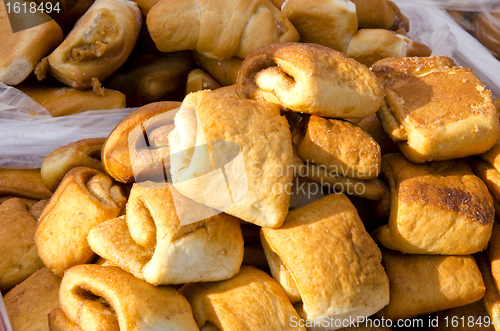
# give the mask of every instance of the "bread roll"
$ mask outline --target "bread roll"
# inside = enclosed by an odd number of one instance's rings
[[[403,57],[407,56],[407,42],[392,32],[384,29],[360,29],[352,38],[345,53],[348,56],[369,67],[370,66],[379,60],[390,57]]]
[[[391,190],[391,203],[389,220],[388,224],[377,229],[373,234],[374,238],[387,248],[413,254],[428,254],[461,255],[472,254],[485,249],[490,239],[494,220],[493,201],[485,184],[473,174],[468,164],[463,160],[436,162],[419,165],[412,164],[400,154],[387,154],[382,157],[382,176],[386,178]]]
[[[160,181],[165,181],[163,170],[168,170],[170,166],[169,161],[170,154],[168,140],[166,136],[173,127],[173,119],[177,109],[182,104],[178,102],[159,102],[146,105],[132,112],[120,121],[110,134],[102,149],[101,159],[106,172],[117,181],[125,183],[133,183],[141,173],[145,180],[156,178],[160,172]],[[147,142],[144,136],[144,129],[148,138]],[[148,141],[152,141],[148,147]]]
[[[65,270],[73,266],[89,262],[95,256],[87,242],[87,237],[90,230],[97,225],[107,220],[119,216],[124,208],[126,200],[123,189],[119,186],[114,184],[109,176],[99,171],[84,167],[78,167],[70,170],[65,176],[52,197],[47,204],[41,216],[35,232],[35,241],[38,253],[44,264],[56,274],[62,276]]]
[[[79,166],[83,166],[101,171],[105,171],[100,158],[102,148],[107,138],[87,138],[61,147],[54,150],[45,157],[41,167],[41,177],[44,184],[51,192],[55,191],[60,182],[68,171]]]
[[[364,28],[375,29],[389,29],[393,28],[395,21],[395,14],[389,0],[349,0],[354,3],[356,7],[356,14],[358,22],[359,28],[364,29]]]
[[[236,84],[237,79],[238,71],[241,66],[243,60],[236,57],[232,57],[228,59],[222,60],[217,60],[209,58],[195,51],[194,54],[196,60],[204,71],[205,71],[215,79],[219,84],[223,86],[227,86]]]
[[[473,303],[482,298],[485,292],[485,285],[480,271],[473,256],[454,256],[406,255],[396,251],[382,250],[382,263],[389,277],[390,291],[390,299],[389,304],[376,314],[376,317],[395,320],[413,317]]]
[[[194,67],[194,61],[190,55],[184,52],[179,52],[163,56],[159,56],[148,54],[141,54],[129,64],[129,68],[124,68],[111,76],[106,82],[106,87],[120,91],[126,95],[129,107],[140,107],[152,102],[181,100],[184,96],[186,82],[188,74]]]
[[[356,33],[358,29],[357,12],[357,8],[353,2],[344,0],[311,0],[306,2],[301,0],[287,0],[282,5],[281,10],[299,32],[301,42],[319,44],[333,49],[343,53],[346,53],[350,40]]]
[[[256,50],[245,59],[239,72],[237,81],[238,93],[241,97],[278,104],[281,108],[319,116],[339,118],[358,118],[368,116],[376,112],[382,103],[384,95],[383,87],[374,74],[367,68],[355,60],[347,58],[341,53],[320,45],[300,43],[280,43],[262,47]]]
[[[103,89],[104,96],[92,90],[86,90],[84,91],[66,87],[50,87],[30,85],[21,85],[16,87],[44,107],[54,117],[65,116],[91,110],[117,109],[126,107],[126,98],[124,94],[120,92],[108,89]]]
[[[102,82],[118,69],[127,59],[136,43],[142,20],[141,14],[135,2],[128,0],[97,0],[78,21],[73,29],[66,37],[62,44],[57,47],[48,57],[50,74],[63,83],[71,87],[79,89],[86,89],[91,87],[93,78]]]
[[[299,317],[280,286],[266,273],[254,267],[243,266],[238,274],[229,280],[219,282],[187,284],[179,290],[188,300],[193,308],[193,313],[198,327],[202,330],[237,331],[235,330],[246,331],[262,330],[271,331],[300,330],[306,331],[305,327],[293,326],[294,322],[298,325]]]
[[[483,254],[478,254],[477,258],[477,263],[482,275],[486,289],[485,293],[482,300],[490,318],[490,321],[494,328],[494,329],[498,331],[500,328],[498,322],[500,319],[500,295],[494,279],[492,276],[491,264],[487,257]]]
[[[347,177],[362,179],[372,179],[377,177],[380,171],[381,154],[380,147],[374,139],[366,132],[354,124],[347,121],[333,120],[329,120],[312,115],[307,122],[304,138],[300,143],[298,147],[298,154],[305,161],[314,163],[317,165],[325,166],[328,170]]]
[[[133,185],[126,209],[126,216],[109,220],[93,228],[89,233],[88,242],[94,252],[133,275],[152,284],[180,284],[203,281],[217,281],[231,278],[238,273],[243,257],[243,241],[239,220],[224,213],[218,215],[216,211],[206,211],[206,207],[197,204],[183,197],[168,183],[141,182]],[[200,217],[189,223],[183,218],[182,209],[188,210],[191,216],[196,215]]]
[[[186,86],[186,95],[192,92],[195,92],[206,89],[213,90],[217,89],[221,87],[213,78],[201,69],[196,69],[189,72],[187,81]]]
[[[380,250],[365,230],[355,208],[344,194],[332,194],[289,213],[283,226],[277,229],[261,228],[261,239],[270,267],[272,275],[285,290],[291,301],[295,306],[301,318],[309,320],[315,319],[332,321],[329,328],[323,327],[310,328],[313,330],[334,330],[334,326],[345,325],[345,321],[371,315],[389,303],[389,282],[380,262],[381,258]]]
[[[234,56],[244,58],[252,51],[258,47],[278,42],[299,41],[299,35],[294,27],[278,9],[267,0],[227,0],[215,2],[204,0],[160,0],[149,12],[147,18],[147,24],[150,34],[158,49],[163,52],[169,52],[183,50],[195,50],[207,57],[219,60],[228,59]]]
[[[479,177],[486,185],[493,199],[493,206],[494,204],[496,218],[500,218],[500,175],[497,170],[488,163],[478,158],[474,158],[469,161],[469,163],[475,175]]]
[[[13,29],[5,5],[4,0],[0,5],[0,38],[2,41],[2,46],[0,50],[0,82],[9,85],[17,85],[26,79],[40,60],[58,46],[63,41],[63,32],[57,23],[52,20],[48,15],[39,12],[33,13],[27,13],[16,17],[27,21],[17,23],[26,23],[26,26]],[[34,24],[37,19],[41,20],[39,25]],[[20,2],[22,9],[24,3]]]
[[[175,187],[180,193],[193,200],[260,226],[280,227],[288,213],[289,191],[293,174],[293,157],[290,132],[287,121],[280,116],[278,107],[269,103],[263,103],[232,97],[226,94],[209,91],[201,91],[187,95],[175,117],[175,127],[169,136],[171,152],[171,165],[172,181]]]
[[[494,145],[500,133],[498,114],[492,102],[491,94],[470,69],[456,67],[451,58],[440,56],[432,57],[392,58],[377,61],[371,69],[385,81],[386,97],[388,108],[381,107],[379,114],[385,129],[393,140],[397,141],[402,152],[410,161],[417,163],[446,160],[484,153]]]
[[[65,272],[60,288],[60,308],[49,312],[49,326],[51,331],[56,331],[102,329],[109,331],[158,330],[176,330],[197,331],[198,329],[192,315],[192,311],[187,300],[174,289],[166,286],[160,287],[151,285],[139,279],[116,267],[106,267],[95,265],[80,265],[72,268]]]
[[[27,209],[20,199],[14,198],[5,202],[0,205],[0,251],[2,255],[2,259],[0,259],[0,291],[5,294],[12,288],[23,281],[36,271],[43,267],[43,262],[38,256],[36,247],[33,238],[36,224],[36,220],[32,218]]]
[[[59,308],[59,289],[61,278],[53,274],[48,268],[44,267],[33,274],[28,278],[6,294],[4,298],[6,308],[13,330],[20,331],[49,331],[47,319],[48,313],[54,309]]]
[[[41,177],[41,171],[39,168],[35,169],[10,169],[0,168],[0,196],[7,196],[12,195],[20,197],[35,199],[49,199],[53,193],[45,187]]]

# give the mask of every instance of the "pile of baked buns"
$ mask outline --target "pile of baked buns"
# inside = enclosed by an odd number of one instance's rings
[[[448,56],[431,56],[431,49],[406,37],[410,23],[393,2],[383,0],[330,0],[300,1],[236,0],[226,1],[188,0],[97,0],[91,3],[82,2],[59,19],[16,33],[11,32],[5,6],[0,6],[0,37],[7,45],[0,53],[0,81],[17,87],[49,110],[53,116],[64,116],[91,109],[137,106],[106,137],[84,139],[56,149],[46,157],[40,169],[0,169],[0,288],[14,330],[203,330],[331,330],[357,328],[388,330],[397,320],[437,318],[436,329],[473,324],[500,330],[498,315],[500,311],[500,230],[495,220],[500,213],[500,123],[495,99],[471,69],[459,67]],[[66,15],[79,18],[73,25]]]

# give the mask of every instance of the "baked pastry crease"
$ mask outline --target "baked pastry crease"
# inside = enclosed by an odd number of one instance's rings
[[[410,162],[399,153],[387,154],[382,157],[382,177],[386,178],[391,191],[390,213],[388,224],[380,227],[373,234],[374,238],[387,248],[413,254],[432,254],[461,255],[472,254],[485,249],[491,236],[495,213],[493,205],[493,200],[485,184],[477,177],[473,173],[466,161],[462,160],[434,162],[421,165],[416,165]]]
[[[293,175],[293,156],[290,131],[286,119],[280,115],[278,107],[269,103],[263,103],[232,97],[226,94],[209,91],[201,91],[187,95],[175,117],[175,128],[169,135],[171,154],[171,171],[173,184],[179,192],[192,200],[261,226],[278,227],[282,224],[287,214],[290,195],[289,190]]]
[[[123,188],[115,184],[109,176],[97,170],[84,167],[78,167],[70,170],[63,179],[44,209],[36,228],[35,235],[35,241],[38,253],[44,264],[56,274],[62,276],[64,271],[70,267],[90,261],[94,255],[87,241],[87,237],[90,230],[97,225],[109,219],[115,218],[120,215],[126,203]]]
[[[389,303],[389,283],[381,262],[381,253],[374,241],[365,230],[355,208],[344,194],[331,194],[323,198],[289,213],[283,226],[277,229],[261,228],[262,243],[274,279],[282,286],[301,317],[305,319],[320,319],[325,318],[342,322],[362,316],[369,316]],[[336,325],[342,325],[342,323],[332,323]]]
[[[190,282],[227,280],[238,273],[243,257],[243,239],[240,227],[240,221],[233,216],[213,211],[210,217],[203,216],[208,208],[183,197],[168,183],[141,182],[133,185],[126,209],[126,215],[102,223],[91,230],[88,237],[89,245],[97,254],[137,277],[153,284],[181,284]],[[188,224],[182,222],[182,207],[192,215],[200,216],[197,220]]]
[[[187,298],[193,309],[194,317],[200,330],[241,331],[252,331],[257,330],[268,331],[307,330],[303,327],[292,325],[299,324],[299,316],[281,288],[271,277],[264,272],[256,268],[244,265],[236,276],[228,280],[209,283],[197,283],[187,284],[179,290]]]
[[[377,78],[367,67],[335,50],[320,45],[301,43],[279,43],[262,47],[252,52],[244,61],[238,73],[237,86],[239,95],[246,98],[278,104],[283,109],[306,113],[320,116],[336,118],[356,118],[365,117],[375,113],[382,104],[385,93],[381,83]]]
[[[119,331],[150,330],[175,330],[198,331],[197,327],[192,315],[192,311],[186,299],[173,288],[166,286],[158,287],[147,283],[116,267],[105,267],[97,265],[80,265],[67,270],[62,280],[59,294],[60,308],[49,312],[49,326],[51,331],[75,330],[79,331],[94,330]]]

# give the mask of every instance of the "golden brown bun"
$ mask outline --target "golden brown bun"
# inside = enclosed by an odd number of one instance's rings
[[[395,14],[389,0],[349,0],[354,3],[356,7],[356,12],[359,28],[362,29],[366,28],[373,29],[389,29],[393,28],[395,21]]]
[[[289,191],[293,174],[293,156],[289,126],[284,117],[280,116],[278,107],[270,103],[263,103],[232,97],[227,94],[207,90],[189,94],[184,100],[180,109],[175,118],[175,127],[169,136],[171,151],[171,169],[173,184],[180,193],[193,200],[260,226],[280,227],[288,213]],[[221,181],[226,182],[221,169],[226,169],[227,184],[220,185]]]
[[[12,288],[26,279],[37,270],[43,267],[43,263],[38,256],[36,247],[33,238],[36,224],[36,220],[32,218],[27,209],[20,199],[14,198],[5,202],[0,205],[0,252],[2,252],[2,259],[0,259],[0,291],[5,294]]]
[[[44,184],[51,192],[55,191],[60,182],[68,171],[73,168],[80,166],[84,166],[101,171],[105,171],[100,158],[102,148],[107,138],[90,138],[88,139],[84,139],[56,149],[50,153],[45,157],[41,167],[41,176]]]
[[[147,24],[150,34],[158,49],[163,52],[169,52],[183,50],[195,50],[207,57],[220,60],[234,57],[245,58],[249,53],[258,47],[277,42],[298,41],[299,35],[294,27],[282,13],[272,4],[267,0],[227,0],[215,2],[206,0],[160,0],[149,12],[147,18]]]
[[[2,42],[2,46],[0,49],[0,82],[9,85],[17,85],[26,79],[40,60],[58,46],[63,41],[63,33],[59,25],[52,20],[47,15],[37,12],[33,14],[28,13],[22,17],[31,22],[36,17],[41,16],[45,23],[14,33],[12,29],[4,2],[0,3],[0,34]],[[21,8],[23,8],[23,3],[21,2]]]
[[[455,67],[452,60],[446,57],[434,57],[391,58],[377,61],[371,69],[385,81],[387,108],[381,107],[379,114],[384,127],[393,140],[397,141],[402,152],[409,160],[415,163],[446,160],[484,153],[494,145],[500,134],[500,126],[497,112],[491,97],[491,93],[469,68]]]
[[[123,119],[120,122],[110,134],[102,149],[101,158],[102,162],[107,173],[117,181],[125,183],[131,183],[135,181],[135,176],[144,171],[147,176],[148,172],[154,173],[160,171],[163,175],[163,169],[169,170],[169,152],[168,141],[164,141],[156,143],[149,147],[146,144],[143,133],[143,127],[148,135],[148,139],[155,143],[155,139],[151,136],[157,128],[166,134],[173,128],[173,114],[170,119],[167,111],[175,111],[182,104],[178,102],[159,102],[146,105],[132,112]]]
[[[6,308],[13,330],[20,331],[48,331],[47,315],[51,311],[59,307],[59,289],[61,278],[53,274],[48,268],[44,267],[33,274],[28,278],[5,295],[4,299]]]
[[[377,111],[381,104],[385,93],[379,80],[367,67],[352,59],[346,57],[341,53],[321,45],[301,43],[280,43],[262,47],[254,51],[245,59],[239,72],[237,81],[238,93],[241,97],[278,104],[281,108],[325,117],[346,118],[356,118],[369,116]]]
[[[418,165],[411,163],[400,154],[387,154],[382,157],[382,174],[389,183],[391,192],[391,202],[389,223],[377,229],[372,235],[387,248],[413,254],[430,254],[461,255],[472,254],[485,249],[490,239],[494,220],[493,201],[485,184],[473,174],[468,164],[463,160],[435,162]]]
[[[184,97],[185,87],[188,73],[194,68],[194,61],[189,52],[179,52],[168,55],[159,56],[148,54],[141,54],[131,63],[129,67],[114,74],[107,79],[105,83],[106,87],[120,91],[126,95],[129,107],[140,107],[152,102],[180,100]]]
[[[213,90],[217,89],[221,87],[209,74],[200,69],[196,69],[189,72],[186,85],[186,95],[192,92],[196,92],[202,90],[207,90],[205,89]]]
[[[301,42],[319,44],[331,48],[340,52],[345,53],[351,39],[356,33],[358,29],[357,12],[357,8],[352,1],[338,0],[312,0],[308,1],[296,0],[287,0],[282,5],[281,10],[290,21],[299,33]]]
[[[182,197],[169,183],[142,182],[133,184],[126,209],[126,216],[109,220],[93,228],[89,233],[88,242],[94,252],[126,271],[152,284],[181,284],[202,281],[217,281],[231,278],[238,273],[243,257],[243,241],[239,219],[223,213],[207,218],[201,217],[188,224],[181,214],[180,208],[188,209],[191,215],[203,212],[208,208]]]
[[[464,256],[450,256],[406,255],[396,251],[382,250],[382,263],[389,277],[390,289],[390,303],[375,315],[379,318],[384,318],[393,320],[413,317],[451,308],[457,307],[472,303],[482,298],[485,292],[485,287],[481,273],[474,258],[470,255]]]
[[[53,193],[47,189],[44,184],[41,177],[41,169],[10,169],[0,168],[0,196],[10,196],[10,195],[27,198],[36,199],[49,199]]]
[[[222,60],[215,60],[207,57],[198,52],[193,52],[193,53],[197,62],[199,63],[203,70],[204,70],[214,78],[219,84],[223,86],[227,86],[236,84],[237,79],[238,71],[243,61],[242,59],[236,57],[232,57],[228,59]]]
[[[351,39],[346,52],[346,55],[369,67],[376,62],[382,59],[390,57],[402,57],[406,56],[407,45],[405,41],[390,31],[383,29],[360,29]]]
[[[277,229],[261,228],[261,239],[273,276],[289,294],[297,293],[290,298],[292,302],[303,301],[297,306],[299,315],[305,319],[315,319],[328,318],[335,321],[371,315],[389,303],[389,282],[380,262],[381,254],[376,244],[365,230],[355,208],[344,194],[331,194],[323,198],[303,207],[290,212],[283,226]],[[325,241],[325,233],[329,239]]]
[[[321,166],[326,166],[328,170],[333,171],[340,175],[361,179],[372,179],[378,176],[380,170],[381,154],[380,147],[374,139],[366,132],[351,122],[330,119],[330,120],[319,117],[313,115],[309,118],[305,135],[298,148],[298,154],[305,161],[314,163]]]
[[[380,146],[382,155],[399,151],[398,147],[385,131],[376,113],[361,119],[355,119],[353,122],[361,128],[370,134]]]
[[[179,290],[188,300],[193,308],[194,317],[200,330],[222,330],[226,331],[247,330],[259,330],[274,331],[297,330],[305,331],[305,327],[292,327],[293,321],[299,322],[299,317],[280,286],[266,273],[256,268],[248,266],[243,266],[238,274],[229,280],[219,282],[187,284]]]
[[[94,265],[79,265],[66,271],[61,283],[59,297],[61,308],[49,312],[49,325],[51,331],[100,329],[109,331],[132,330],[175,330],[198,331],[192,315],[192,311],[186,299],[170,286],[157,287],[149,284],[115,267]]]
[[[50,87],[30,85],[21,85],[16,87],[48,110],[53,117],[65,116],[91,110],[116,109],[126,107],[126,100],[125,95],[120,92],[108,89],[104,89],[104,95],[101,95],[93,90],[79,90],[67,87]]]
[[[142,20],[140,11],[134,2],[127,0],[97,0],[78,21],[75,26],[62,43],[48,57],[50,74],[63,83],[71,87],[79,89],[86,89],[92,86],[92,79],[95,78],[102,82],[119,68],[127,59],[135,45],[139,32]]]
[[[35,241],[38,253],[46,266],[61,277],[65,270],[75,265],[89,262],[94,255],[87,241],[88,234],[91,229],[102,222],[120,215],[126,203],[123,188],[114,184],[109,176],[99,171],[84,167],[78,167],[70,170],[65,176],[44,209],[35,232]]]

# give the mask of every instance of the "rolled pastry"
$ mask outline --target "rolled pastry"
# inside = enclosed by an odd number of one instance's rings
[[[205,71],[215,79],[219,84],[223,86],[227,86],[236,84],[237,79],[238,71],[242,64],[243,60],[236,57],[232,57],[228,59],[222,60],[217,60],[209,58],[203,55],[198,52],[194,51],[194,55],[196,60],[204,71]]]
[[[41,169],[10,169],[0,168],[0,196],[14,195],[15,196],[34,199],[49,199],[53,193],[45,187],[41,177]]]
[[[61,278],[52,273],[48,268],[44,267],[33,274],[28,278],[6,294],[4,298],[6,308],[13,330],[20,331],[48,331],[47,314],[54,309],[59,308],[59,290]]]
[[[121,70],[110,77],[106,82],[106,87],[123,92],[127,97],[129,107],[140,107],[151,102],[181,100],[184,96],[186,82],[189,71],[194,68],[194,62],[188,53],[179,52],[165,56],[158,56],[150,54],[141,54],[134,60],[126,70]]]
[[[389,278],[390,290],[390,303],[375,315],[375,316],[394,320],[408,318],[435,312],[442,310],[461,306],[472,303],[482,298],[485,292],[485,285],[480,271],[473,256],[453,256],[407,255],[394,251],[382,250],[383,257],[382,262]]]
[[[193,200],[260,226],[280,227],[287,215],[290,195],[289,190],[293,174],[293,157],[290,131],[285,118],[280,115],[278,107],[269,103],[263,103],[232,97],[226,94],[209,91],[201,91],[187,95],[180,109],[175,118],[175,127],[169,136],[171,151],[171,171],[173,184],[180,193]]]
[[[62,280],[59,294],[60,308],[49,312],[49,326],[51,331],[86,330],[126,331],[141,330],[175,330],[198,331],[190,306],[186,299],[173,288],[166,286],[158,287],[149,284],[116,267],[107,267],[96,265],[79,265],[66,271]]]
[[[35,232],[35,241],[38,252],[45,265],[60,277],[65,270],[75,265],[86,263],[92,259],[94,255],[87,241],[87,237],[90,230],[97,225],[107,220],[119,216],[124,208],[126,200],[123,189],[114,183],[108,175],[94,169],[83,167],[78,167],[70,170],[63,179],[44,209]]]
[[[260,330],[265,331],[306,330],[303,326],[299,326],[299,317],[283,290],[271,277],[264,272],[256,268],[248,266],[243,266],[238,274],[229,280],[219,282],[187,284],[179,290],[187,298],[193,309],[193,315],[200,330],[238,331],[249,331]]]
[[[185,199],[168,183],[141,182],[133,185],[126,209],[126,216],[109,220],[93,228],[89,233],[88,242],[94,252],[126,271],[152,284],[183,284],[189,282],[227,280],[237,274],[243,258],[243,239],[238,219],[224,213],[204,218],[202,213],[205,207]],[[191,215],[196,214],[200,217],[187,225],[180,209],[188,210]]]
[[[362,129],[372,136],[379,145],[381,149],[381,155],[389,153],[393,153],[399,151],[398,146],[394,142],[384,130],[381,122],[376,113],[361,119],[356,119],[352,121]]]
[[[359,28],[362,29],[366,28],[377,29],[391,29],[395,24],[395,14],[389,0],[349,0],[354,3],[356,7],[356,14]]]
[[[500,126],[497,112],[492,101],[491,94],[470,69],[456,66],[450,58],[441,56],[431,57],[391,58],[377,61],[371,69],[385,81],[386,98],[388,107],[381,107],[379,114],[385,130],[398,144],[402,152],[411,162],[418,163],[446,160],[484,153],[494,145],[500,134]]]
[[[366,132],[361,128],[350,122],[331,119],[326,119],[316,116],[311,116],[304,124],[306,128],[304,137],[298,147],[298,155],[305,161],[314,163],[323,166],[339,175],[353,178],[364,179],[372,179],[377,177],[380,171],[381,154],[380,147],[376,141]]]
[[[61,147],[54,150],[45,157],[41,167],[41,175],[43,183],[50,191],[54,192],[66,173],[71,169],[79,166],[83,166],[101,171],[105,170],[100,160],[102,148],[107,138],[87,138]]]
[[[43,262],[38,256],[33,237],[35,232],[36,220],[29,214],[28,210],[19,198],[14,198],[4,202],[0,206],[0,250],[2,257],[0,260],[0,291],[5,294],[12,288],[23,281],[39,269],[43,268]]]
[[[473,174],[468,164],[463,160],[434,162],[423,165],[416,165],[408,161],[400,154],[387,154],[382,157],[382,175],[387,179],[391,192],[390,216],[388,224],[377,229],[373,234],[374,238],[387,248],[413,254],[428,254],[461,255],[472,254],[485,249],[490,239],[495,216],[492,198],[485,184]]]
[[[358,118],[368,116],[376,112],[381,105],[384,97],[384,89],[377,77],[365,66],[354,60],[346,57],[341,53],[320,45],[300,43],[282,43],[265,46],[256,50],[245,59],[239,72],[237,81],[238,93],[241,97],[278,104],[281,108],[325,117],[346,118]]]
[[[142,20],[141,13],[135,2],[127,0],[97,0],[78,21],[72,31],[67,35],[65,39],[48,57],[50,74],[63,83],[71,87],[79,89],[85,89],[92,86],[92,77],[102,82],[119,68],[126,60],[134,48],[139,32]]]
[[[369,67],[381,59],[392,57],[411,57],[416,56],[423,57],[427,57],[431,55],[432,51],[429,47],[424,44],[416,42],[405,36],[383,29],[360,29],[353,37],[350,41],[349,45],[345,54],[350,57]]]
[[[381,253],[374,241],[365,230],[355,208],[344,194],[331,194],[323,198],[289,213],[283,226],[277,229],[261,228],[262,243],[274,279],[282,286],[301,317],[308,320],[325,319],[335,322],[331,325],[340,325],[347,320],[370,315],[382,309],[389,301],[389,283],[381,263]],[[310,330],[326,330],[319,327]]]
[[[356,6],[353,2],[344,0],[314,0],[306,2],[299,0],[287,0],[282,5],[281,10],[299,32],[301,42],[319,44],[331,48],[340,52],[345,53],[351,39],[356,33],[358,29],[357,10]]]
[[[132,112],[120,121],[110,134],[102,149],[101,159],[107,173],[117,181],[125,183],[133,183],[142,172],[144,176],[161,172],[161,181],[167,180],[162,173],[170,168],[169,159],[169,147],[167,135],[173,128],[174,123],[173,119],[177,109],[182,104],[178,102],[159,102],[146,105]],[[145,135],[148,137],[146,141]]]
[[[205,89],[213,90],[217,89],[221,87],[209,74],[200,69],[193,69],[188,75],[186,86],[186,95],[192,92],[196,92],[202,90],[207,90]]]
[[[299,35],[297,31],[284,15],[273,5],[267,0],[227,0],[215,2],[204,0],[160,0],[149,12],[147,16],[147,24],[150,34],[158,49],[163,52],[169,52],[183,50],[195,50],[207,57],[220,60],[235,56],[243,59],[252,51],[258,47],[278,42],[299,41]]]
[[[91,110],[117,109],[126,107],[126,98],[124,94],[118,91],[107,89],[103,89],[104,96],[92,90],[87,90],[83,91],[67,87],[49,87],[29,85],[21,85],[16,87],[44,107],[54,117],[65,116]]]
[[[50,19],[48,15],[39,12],[33,13],[26,13],[22,17],[28,19],[30,28],[17,30],[14,34],[7,12],[4,1],[0,5],[0,37],[2,41],[2,46],[0,52],[0,82],[9,85],[17,85],[26,79],[34,69],[37,63],[45,56],[57,47],[63,41],[63,32],[57,23]],[[43,16],[42,18],[45,23],[34,26],[33,19],[39,16]],[[21,2],[21,9],[24,4]]]

